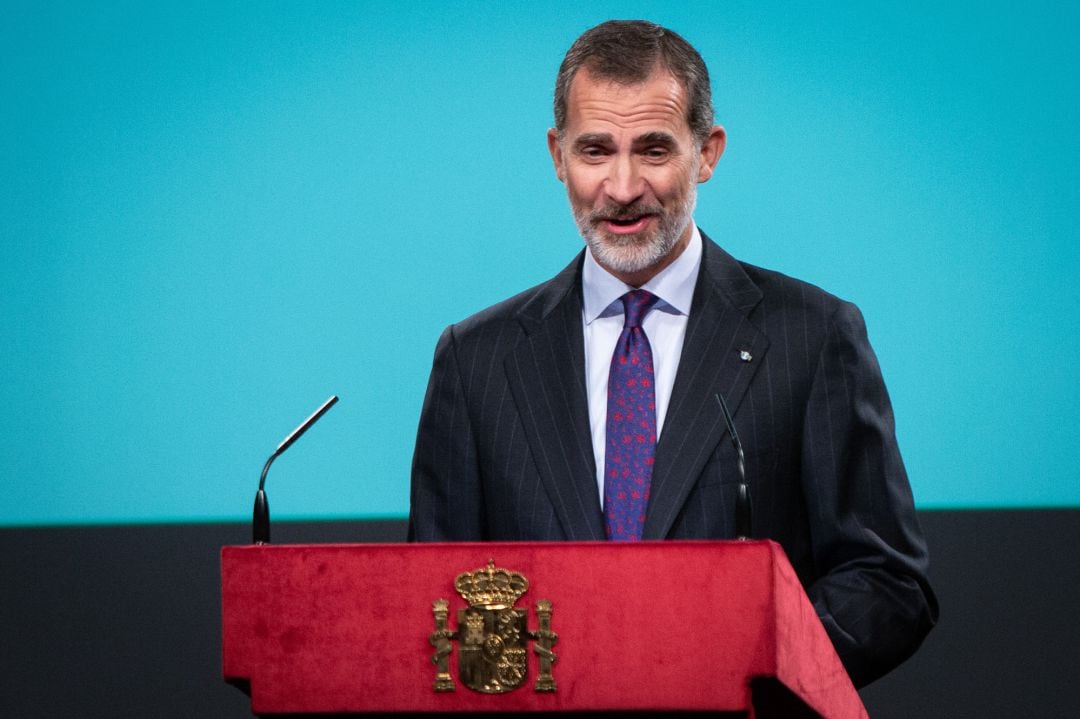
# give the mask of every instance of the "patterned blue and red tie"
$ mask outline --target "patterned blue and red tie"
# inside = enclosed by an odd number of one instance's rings
[[[604,511],[608,538],[612,540],[641,540],[648,500],[657,434],[653,359],[650,345],[640,323],[659,298],[644,290],[635,290],[622,295],[625,316],[624,325],[613,354],[609,378],[606,435],[604,498]]]

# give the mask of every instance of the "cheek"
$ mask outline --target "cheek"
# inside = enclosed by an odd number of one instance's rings
[[[597,182],[594,178],[576,173],[567,174],[566,185],[571,198],[576,202],[583,204],[591,204],[595,200],[601,183]]]
[[[680,199],[685,196],[689,187],[693,184],[693,180],[690,176],[690,168],[680,167],[678,168],[665,168],[666,172],[658,173],[651,184],[655,193],[661,198],[672,199]]]

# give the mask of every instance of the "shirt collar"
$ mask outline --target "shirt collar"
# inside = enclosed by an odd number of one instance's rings
[[[677,259],[642,286],[661,300],[654,307],[673,314],[688,315],[699,270],[702,254],[702,241],[698,228],[692,224],[691,236],[687,246]],[[600,266],[593,257],[591,251],[586,251],[582,274],[584,317],[587,325],[602,316],[622,313],[622,307],[618,301],[621,296],[634,288],[615,277]]]

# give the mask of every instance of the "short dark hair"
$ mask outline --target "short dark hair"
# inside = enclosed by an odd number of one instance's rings
[[[565,129],[569,89],[575,74],[584,67],[596,77],[627,85],[643,82],[659,67],[668,71],[683,85],[688,97],[687,122],[699,145],[707,138],[712,127],[714,115],[708,70],[699,53],[680,35],[654,23],[638,20],[611,20],[589,29],[576,40],[565,55],[556,79],[554,99],[555,127],[561,137]]]

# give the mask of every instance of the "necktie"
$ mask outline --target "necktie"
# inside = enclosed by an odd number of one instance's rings
[[[656,418],[653,359],[650,345],[640,323],[659,298],[644,290],[634,290],[622,296],[625,320],[613,354],[609,376],[605,455],[604,510],[608,538],[614,540],[639,540],[642,534],[649,492],[656,441]]]

